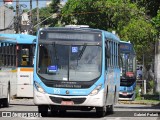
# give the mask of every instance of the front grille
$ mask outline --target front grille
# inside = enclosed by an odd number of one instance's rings
[[[85,98],[66,98],[56,97],[50,96],[50,99],[55,103],[61,104],[62,101],[73,101],[75,105],[76,104],[81,104],[87,99]]]

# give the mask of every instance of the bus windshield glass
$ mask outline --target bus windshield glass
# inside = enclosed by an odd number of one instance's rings
[[[133,85],[135,81],[135,79],[121,79],[120,86],[125,86],[129,87]]]
[[[135,67],[134,63],[135,65],[135,58],[136,60],[135,55],[123,53],[121,55],[121,63],[122,61],[121,66],[122,64],[121,69],[121,77],[135,77],[135,70],[134,65]]]
[[[101,46],[95,45],[80,44],[78,45],[69,44],[71,45],[61,44],[56,44],[54,41],[52,44],[40,43],[39,46],[39,53],[38,58],[39,58],[37,66],[38,67],[37,70],[38,75],[46,80],[61,81],[90,81],[95,79],[99,77],[101,73]]]

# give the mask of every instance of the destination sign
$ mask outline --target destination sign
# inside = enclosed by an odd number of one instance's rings
[[[122,44],[121,42],[120,46],[120,50],[127,51],[131,51],[132,46],[129,44]]]
[[[96,41],[100,41],[101,39],[101,34],[99,33],[93,33],[77,32],[45,32],[41,31],[40,34],[40,39],[45,39],[52,40],[50,39],[57,40],[78,40],[83,41],[81,40],[86,41],[94,41],[92,42]]]

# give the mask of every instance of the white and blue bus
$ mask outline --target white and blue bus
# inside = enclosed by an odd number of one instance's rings
[[[121,63],[120,64],[121,68],[120,87],[119,96],[119,100],[134,100],[135,98],[135,94],[136,90],[135,92],[136,84],[136,54],[134,49],[133,44],[129,43],[131,42],[120,41],[120,55],[121,61],[120,59]]]
[[[36,36],[21,34],[0,34],[0,100],[4,102],[0,102],[5,106],[8,106],[9,104],[10,97],[33,97],[33,63],[34,53],[35,43],[33,43],[36,38]]]
[[[77,27],[70,27],[72,28],[64,27],[56,28],[41,28],[38,33],[36,44],[35,58],[34,65],[34,102],[38,107],[38,111],[43,116],[47,116],[49,109],[53,114],[57,113],[66,112],[66,110],[84,110],[88,111],[95,108],[98,116],[104,116],[107,111],[113,112],[113,105],[118,101],[118,97],[120,82],[119,54],[119,38],[113,34],[109,32],[97,29]]]

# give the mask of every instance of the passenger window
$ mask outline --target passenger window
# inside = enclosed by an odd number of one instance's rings
[[[109,41],[106,41],[105,46],[105,54],[106,58],[110,58],[111,56],[111,50],[109,45]]]

